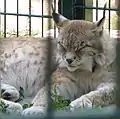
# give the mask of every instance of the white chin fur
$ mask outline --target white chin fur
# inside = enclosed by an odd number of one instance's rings
[[[60,62],[58,67],[61,68],[67,68],[69,70],[67,71],[73,72],[77,70],[79,68],[77,67],[70,67],[65,63],[67,62],[62,61]]]
[[[79,68],[75,67],[76,68],[71,67],[67,67],[68,71],[73,72],[77,70]]]

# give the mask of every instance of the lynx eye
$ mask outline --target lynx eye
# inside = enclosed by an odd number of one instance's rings
[[[59,42],[58,41],[59,48],[61,52],[65,52],[66,50],[63,45]]]
[[[59,42],[58,41],[59,46],[63,48],[65,47]]]

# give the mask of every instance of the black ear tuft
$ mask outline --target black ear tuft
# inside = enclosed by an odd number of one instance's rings
[[[52,5],[52,15],[53,19],[57,25],[58,21],[59,23],[59,18],[58,20],[59,16],[55,11],[55,7],[54,9],[53,4]]]
[[[106,11],[105,13],[107,4],[106,2],[104,6],[103,16],[105,19],[105,15]]]
[[[52,5],[52,17],[55,13],[55,8],[53,7],[53,3]]]
[[[97,23],[97,27],[98,27],[102,26],[105,20],[106,9],[107,3],[105,3],[103,12],[103,16],[102,19],[100,19]]]
[[[61,26],[64,21],[69,20],[60,14],[55,12],[55,10],[52,4],[52,17],[57,26]]]
[[[58,24],[60,22],[59,15],[60,14],[58,14],[53,11],[52,13],[52,17],[56,24]]]

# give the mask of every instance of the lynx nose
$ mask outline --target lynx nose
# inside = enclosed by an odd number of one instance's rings
[[[71,59],[67,59],[65,60],[69,63],[67,64],[70,64],[74,61]]]

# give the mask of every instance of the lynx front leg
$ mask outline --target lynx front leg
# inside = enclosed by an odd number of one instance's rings
[[[38,116],[36,117],[41,116],[45,116],[47,107],[48,107],[47,94],[47,87],[45,86],[43,86],[39,91],[35,97],[32,102],[33,106],[24,110],[22,113],[22,116],[27,117],[33,117]]]
[[[115,84],[109,83],[101,85],[97,88],[97,90],[89,92],[91,93],[86,94],[75,100],[70,103],[71,109],[73,111],[76,109],[90,108],[99,107],[99,106],[102,107],[107,106],[114,103],[115,99]]]
[[[22,111],[23,111],[23,107],[18,103],[13,102],[11,101],[5,100],[1,98],[0,99],[0,105],[1,103],[0,110],[1,111],[0,114],[2,112],[8,114],[17,114],[21,115]]]
[[[77,89],[76,82],[71,80],[70,75],[69,77],[66,73],[59,70],[57,70],[53,73],[52,78],[52,94],[57,94],[58,96],[62,96],[64,99],[71,100],[75,99],[75,97],[77,93]],[[30,108],[25,109],[22,114],[24,116],[44,116],[46,114],[46,110],[48,105],[46,104],[48,104],[47,97],[47,89],[45,85],[44,87],[40,89],[40,90],[33,100],[33,102],[32,100],[33,106]]]
[[[52,80],[53,78],[52,82],[53,80],[52,87],[52,94],[56,94],[55,95],[63,97],[63,99],[68,100],[74,100],[76,97],[78,93],[78,88],[75,80],[71,75],[66,69],[57,69],[56,72],[53,73]]]

